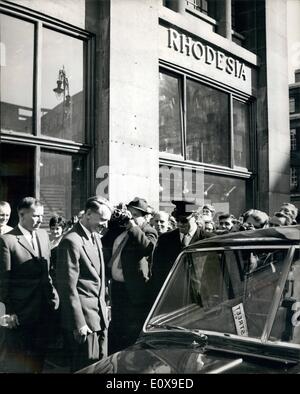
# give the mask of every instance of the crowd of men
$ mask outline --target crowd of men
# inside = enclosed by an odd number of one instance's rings
[[[43,372],[45,358],[54,335],[61,338],[61,348],[72,373],[108,355],[135,343],[146,317],[176,258],[185,246],[207,237],[230,232],[297,224],[298,210],[293,204],[284,203],[272,217],[256,209],[250,209],[237,219],[230,213],[216,213],[214,207],[209,204],[198,207],[186,201],[172,201],[174,208],[172,214],[162,211],[154,212],[145,199],[137,197],[125,205],[112,206],[108,200],[97,195],[88,199],[83,211],[69,223],[60,216],[53,216],[49,223],[50,235],[41,227],[44,211],[42,203],[32,197],[23,198],[17,206],[19,221],[15,228],[8,226],[11,210],[9,203],[4,201],[0,202],[0,358],[2,372],[25,372],[38,373]]]

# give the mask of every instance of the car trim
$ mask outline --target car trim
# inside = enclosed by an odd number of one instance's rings
[[[206,373],[208,374],[219,374],[229,370],[239,365],[243,362],[243,359],[241,358],[234,360],[233,361],[226,364],[209,372]]]
[[[289,272],[293,257],[295,253],[295,249],[296,249],[294,245],[292,245],[289,250],[284,262],[281,276],[279,282],[276,287],[275,292],[269,311],[263,332],[260,340],[264,343],[266,343],[270,335],[274,322],[276,316],[280,301]]]

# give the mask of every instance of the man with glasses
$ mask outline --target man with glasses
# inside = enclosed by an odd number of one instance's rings
[[[177,228],[173,230],[160,235],[156,246],[153,253],[152,264],[152,276],[150,280],[152,299],[155,299],[177,257],[184,247],[208,236],[197,224],[196,214],[197,206],[190,202],[181,200],[172,200],[172,202],[175,206],[172,216],[177,220]]]
[[[100,235],[101,231],[107,227],[108,220],[110,220],[113,209],[107,200],[99,196],[95,196],[88,199],[85,206],[85,212],[82,217],[62,239],[58,247],[57,255],[56,276],[57,286],[60,298],[62,328],[64,333],[64,337],[70,354],[71,372],[78,370],[98,360],[107,355],[107,331],[108,323],[107,308],[105,300],[105,270]]]
[[[2,324],[6,328],[5,339],[6,356],[4,368],[6,372],[31,373],[42,372],[44,360],[49,338],[49,320],[52,311],[58,308],[58,297],[49,275],[50,247],[49,237],[46,231],[39,228],[42,222],[44,212],[43,205],[33,197],[24,197],[18,206],[19,223],[14,229],[0,237],[0,301],[5,304],[6,312]]]

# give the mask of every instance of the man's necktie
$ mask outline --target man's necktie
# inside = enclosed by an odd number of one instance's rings
[[[189,234],[185,234],[182,240],[182,246],[184,247],[189,245],[190,240],[190,236]]]
[[[36,253],[38,256],[39,254],[39,250],[37,242],[36,233],[35,234],[32,230],[31,235],[31,243],[32,247]]]

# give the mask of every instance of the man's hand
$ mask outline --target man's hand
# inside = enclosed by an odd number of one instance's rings
[[[134,220],[135,219],[130,219],[127,224],[125,228],[127,230],[128,230],[133,227],[137,226],[137,225]]]
[[[11,329],[15,328],[20,325],[18,318],[16,314],[11,314],[13,315],[3,315],[0,319],[0,325],[7,328]]]
[[[81,344],[85,342],[88,334],[91,334],[92,332],[87,325],[85,325],[78,330],[74,330],[73,332],[74,338],[77,343]]]

